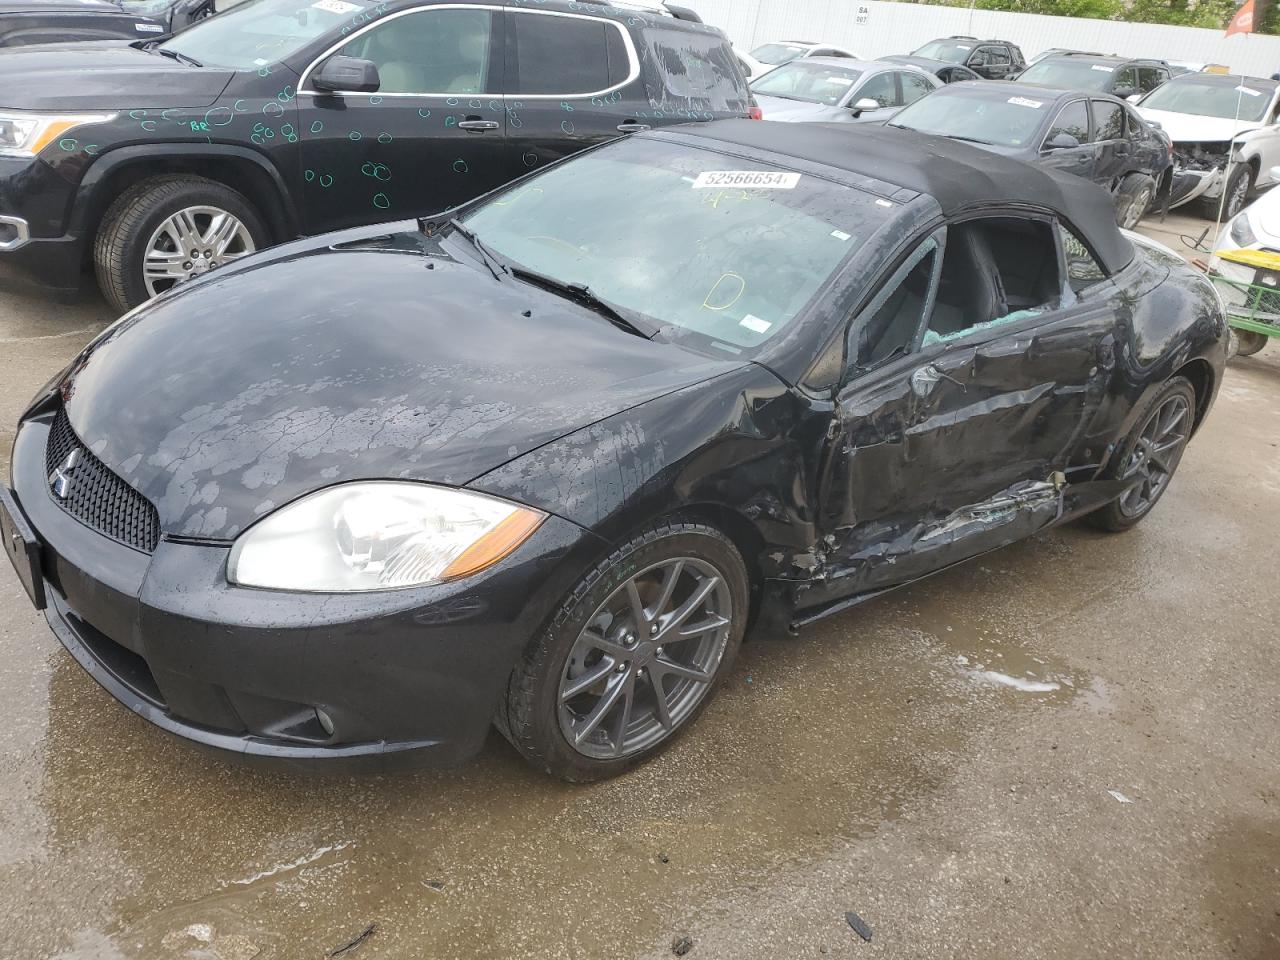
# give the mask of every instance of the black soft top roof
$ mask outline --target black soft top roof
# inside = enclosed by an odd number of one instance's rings
[[[680,125],[673,132],[814,162],[934,198],[947,217],[993,205],[1013,203],[1045,209],[1071,222],[1110,274],[1131,263],[1134,247],[1116,226],[1114,206],[1105,190],[1082,178],[1009,158],[961,142],[904,129],[862,124],[774,123],[731,118],[713,123]],[[643,136],[663,136],[660,131]]]

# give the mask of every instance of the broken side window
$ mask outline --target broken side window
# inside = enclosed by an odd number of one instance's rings
[[[944,255],[938,292],[924,341],[925,345],[958,339],[977,331],[1038,315],[1059,306],[1062,292],[1056,245],[1050,225],[1043,221],[1006,217],[967,222],[950,228]]]

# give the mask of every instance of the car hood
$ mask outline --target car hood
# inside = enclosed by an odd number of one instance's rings
[[[1174,143],[1228,141],[1238,134],[1257,129],[1258,123],[1251,121],[1238,121],[1233,118],[1218,118],[1141,108],[1139,112],[1145,119],[1159,123],[1162,129]]]
[[[0,60],[0,107],[33,110],[58,110],[69,111],[163,107],[201,107],[213,104],[232,79],[232,71],[206,67],[198,68],[131,46],[129,41],[88,41],[6,48]]]
[[[307,240],[261,255],[242,267],[198,281],[144,308],[112,327],[82,354],[60,386],[63,402],[76,434],[97,457],[156,505],[164,533],[227,540],[271,509],[323,486],[356,479],[404,478],[460,485],[552,440],[645,401],[741,366],[741,362],[706,359],[671,343],[641,339],[575,303],[513,278],[498,283],[458,240],[431,241],[414,231],[338,245]],[[661,445],[660,437],[636,437],[636,443]]]
[[[791,122],[850,122],[856,119],[851,111],[847,109],[810,102],[770,96],[756,93],[754,97],[763,114],[764,120]]]

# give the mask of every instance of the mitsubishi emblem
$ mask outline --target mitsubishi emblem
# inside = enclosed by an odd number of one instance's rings
[[[80,453],[79,449],[73,449],[66,457],[61,464],[51,472],[48,479],[51,490],[54,496],[61,500],[65,500],[70,490],[73,474],[80,460]]]

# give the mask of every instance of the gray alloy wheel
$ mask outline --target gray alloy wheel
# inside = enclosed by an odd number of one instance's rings
[[[159,224],[146,244],[143,265],[143,280],[149,297],[153,297],[188,279],[192,279],[255,251],[255,243],[247,226],[232,213],[214,206],[198,205],[178,210]]]
[[[626,757],[656,745],[686,721],[710,688],[728,641],[733,610],[729,588],[722,575],[708,561],[683,555],[651,564],[627,579],[603,601],[581,631],[565,663],[560,685],[558,714],[561,732],[572,749],[598,759]]]
[[[737,544],[721,531],[692,518],[665,518],[640,529],[576,578],[544,627],[529,641],[508,680],[506,694],[495,715],[495,725],[526,759],[539,768],[570,782],[592,782],[617,775],[663,750],[692,726],[730,668],[742,641],[750,608],[751,580]]]
[[[1146,517],[1167,489],[1180,462],[1195,424],[1197,394],[1190,381],[1181,375],[1167,380],[1142,409],[1137,418],[1135,427],[1113,456],[1107,474],[1110,479],[1133,481],[1132,488],[1089,515],[1088,522],[1097,528],[1112,532],[1127,531]]]
[[[1118,501],[1120,510],[1127,518],[1138,518],[1148,512],[1163,492],[1177,467],[1189,438],[1193,420],[1191,406],[1184,396],[1176,394],[1165,399],[1150,413],[1129,453],[1128,460],[1121,474],[1121,480],[1140,478],[1140,482]]]

